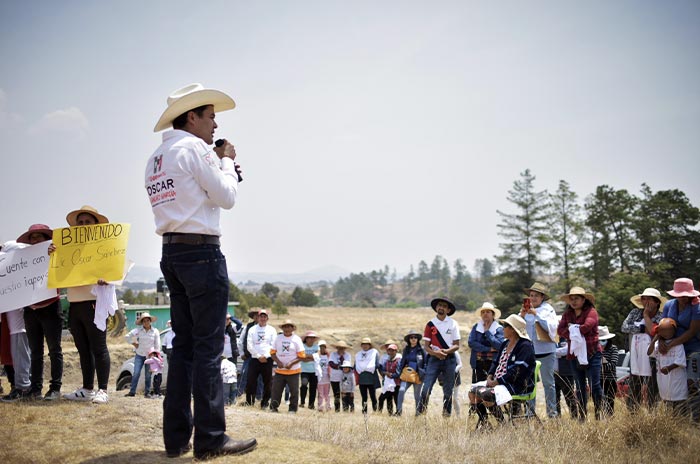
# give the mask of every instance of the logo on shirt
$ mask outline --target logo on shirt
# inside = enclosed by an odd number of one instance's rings
[[[265,336],[265,334],[263,333],[258,333],[257,336],[257,340],[258,342],[262,342],[264,340]]]
[[[153,174],[155,174],[161,170],[162,166],[163,155],[162,154],[160,155],[155,157],[154,159]]]
[[[290,347],[291,343],[288,341],[283,341],[282,344],[282,352],[290,352]]]

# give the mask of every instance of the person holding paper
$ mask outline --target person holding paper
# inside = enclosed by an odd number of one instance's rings
[[[550,298],[544,285],[536,281],[530,288],[524,289],[529,303],[521,308],[520,315],[526,322],[529,336],[533,343],[536,357],[541,363],[540,375],[544,389],[547,416],[555,419],[558,415],[556,405],[556,392],[554,374],[556,363],[556,344],[555,340],[557,333],[558,322],[554,308],[547,302]],[[534,399],[529,402],[533,411],[535,407]]]
[[[157,234],[162,236],[161,269],[170,291],[172,328],[177,335],[174,339],[168,374],[168,390],[164,403],[163,428],[164,443],[167,456],[178,457],[192,450],[190,440],[194,428],[194,458],[206,459],[220,455],[236,455],[251,451],[258,445],[255,439],[236,441],[227,436],[224,409],[223,384],[220,371],[220,357],[223,349],[229,287],[226,260],[220,249],[220,210],[234,207],[238,192],[238,177],[235,148],[225,139],[213,149],[216,112],[233,109],[236,105],[232,98],[221,91],[205,88],[200,84],[190,84],[173,92],[167,99],[167,107],[154,128],[154,133],[173,127],[163,134],[163,141],[146,163],[144,184],[154,215]],[[194,397],[194,415],[190,404]]]
[[[43,388],[44,352],[44,339],[47,345],[51,368],[51,379],[48,390],[44,396],[45,400],[56,400],[60,398],[63,370],[63,358],[61,340],[64,318],[57,289],[56,296],[50,299],[33,304],[24,309],[24,321],[31,354],[31,385],[30,394],[34,397],[40,397]],[[49,226],[42,224],[34,224],[24,233],[18,237],[17,242],[32,245],[51,240],[53,236],[53,231]]]
[[[98,328],[95,322],[96,297],[93,293],[93,284],[74,287],[68,287],[67,292],[69,304],[69,329],[72,335],[79,354],[82,376],[82,387],[70,393],[62,395],[65,400],[91,402],[98,404],[104,404],[108,402],[108,396],[107,392],[110,368],[110,357],[106,341],[106,323],[104,329]],[[81,227],[109,223],[108,217],[99,214],[94,207],[86,205],[81,208],[70,212],[66,217],[68,225],[72,227]],[[108,285],[103,279],[97,279],[97,285]],[[98,381],[98,390],[94,388],[95,373]],[[52,244],[49,248],[50,255],[56,250]]]

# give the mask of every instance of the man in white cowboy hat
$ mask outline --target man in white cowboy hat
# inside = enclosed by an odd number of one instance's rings
[[[161,343],[159,330],[151,325],[158,319],[147,312],[142,312],[135,322],[138,327],[131,330],[125,337],[135,348],[134,367],[130,389],[126,396],[131,397],[135,396],[141,371],[145,370],[145,396],[150,399],[151,393],[151,370],[147,368],[143,369],[146,360],[151,351],[161,352]]]
[[[426,412],[428,403],[432,388],[441,372],[444,376],[443,385],[443,416],[450,416],[452,411],[452,399],[456,372],[457,360],[454,354],[459,348],[460,338],[459,326],[455,320],[450,317],[456,310],[456,305],[446,298],[436,298],[431,301],[431,306],[437,315],[427,323],[423,336],[426,352],[429,356],[427,362],[425,377],[421,392],[421,398],[417,414],[422,414]]]
[[[688,405],[694,422],[700,423],[700,291],[696,290],[692,280],[688,278],[679,278],[674,281],[673,289],[666,293],[675,298],[664,304],[662,318],[672,318],[676,323],[675,338],[668,344],[662,343],[658,346],[661,354],[667,354],[673,347],[683,344],[687,359]]]
[[[305,352],[304,345],[300,337],[294,333],[296,326],[292,321],[288,319],[283,322],[280,327],[284,333],[276,337],[271,352],[272,357],[277,365],[272,383],[272,396],[270,404],[270,409],[274,412],[278,412],[285,386],[289,387],[289,413],[297,413],[299,394],[299,384],[301,372],[301,367],[300,362],[306,357]]]
[[[258,376],[262,375],[263,389],[261,404],[261,408],[264,409],[268,407],[270,402],[273,370],[273,361],[271,353],[277,333],[274,327],[268,324],[269,316],[269,310],[261,308],[258,312],[257,324],[252,327],[248,332],[247,337],[247,347],[251,357],[248,369],[247,385],[245,390],[246,396],[246,404],[250,406],[254,405],[255,401],[258,382]]]
[[[656,359],[648,355],[647,351],[653,337],[655,328],[662,318],[662,309],[667,301],[656,288],[646,288],[642,293],[632,296],[630,300],[634,307],[623,322],[621,326],[621,332],[628,335],[628,341],[630,357],[630,367],[629,390],[625,401],[630,412],[635,413],[643,403],[650,409],[660,400],[656,377],[657,373],[656,364]],[[646,387],[646,395],[643,395],[644,387]]]
[[[227,311],[229,281],[225,258],[220,249],[220,210],[234,207],[238,190],[238,178],[234,147],[226,141],[218,147],[212,149],[216,112],[234,109],[234,100],[221,91],[205,88],[200,84],[191,84],[173,92],[167,100],[167,106],[154,129],[154,133],[172,127],[163,134],[163,141],[146,163],[145,186],[155,219],[156,233],[163,237],[161,268],[170,292],[172,326],[176,333],[168,375],[168,393],[164,402],[163,433],[167,456],[177,457],[191,450],[190,439],[194,427],[194,455],[198,460],[224,454],[240,454],[253,450],[257,444],[255,439],[236,441],[227,436],[224,411],[223,385],[220,372],[220,356],[223,351],[225,319]],[[190,405],[192,396],[194,400],[194,416]]]
[[[558,416],[556,405],[556,391],[554,375],[557,362],[556,355],[556,341],[558,321],[554,308],[546,301],[550,299],[545,286],[541,283],[536,282],[530,287],[523,290],[528,297],[520,310],[520,316],[526,321],[528,334],[533,343],[536,357],[541,363],[540,374],[544,390],[547,416],[553,418]],[[535,407],[535,400],[531,400],[531,408]]]

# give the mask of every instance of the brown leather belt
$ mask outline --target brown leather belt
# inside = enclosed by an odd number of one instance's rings
[[[215,245],[220,246],[219,236],[199,234],[177,233],[167,233],[163,235],[163,244],[176,244],[199,245]]]

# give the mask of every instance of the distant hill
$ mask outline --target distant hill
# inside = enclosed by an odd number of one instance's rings
[[[266,282],[273,283],[303,285],[323,281],[335,282],[341,277],[349,275],[351,271],[332,265],[318,268],[303,272],[295,273],[251,272],[235,271],[229,270],[229,276],[232,281],[236,283],[248,283],[253,282],[261,285]],[[162,275],[159,268],[135,265],[130,272],[125,282],[125,286],[130,286],[127,284],[142,283],[151,284],[154,288],[156,282]]]

